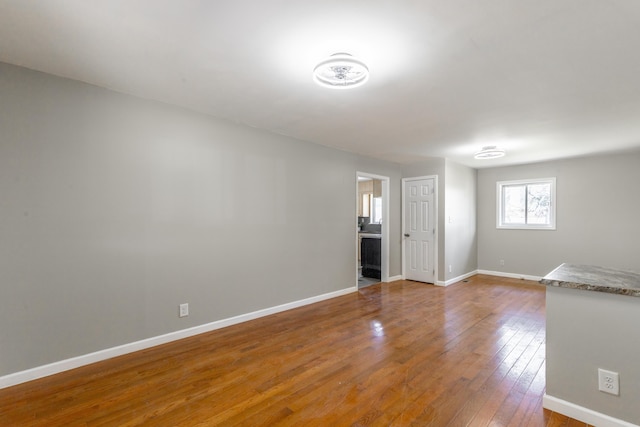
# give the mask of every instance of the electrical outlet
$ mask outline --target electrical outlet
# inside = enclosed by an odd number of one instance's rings
[[[500,266],[504,266],[505,265],[505,261],[502,259],[500,259],[499,262]]]
[[[452,271],[452,265],[449,265],[449,273],[453,272]]]
[[[185,317],[189,315],[189,305],[188,303],[184,303],[179,305],[179,317]]]
[[[615,395],[619,395],[619,373],[598,368],[598,378],[599,390],[603,392]]]

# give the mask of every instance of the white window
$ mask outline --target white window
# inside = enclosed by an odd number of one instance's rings
[[[497,182],[497,228],[510,229],[538,229],[555,230],[555,210],[556,206],[555,197],[556,178],[513,181],[503,181]]]
[[[371,203],[371,223],[376,224],[380,224],[382,220],[382,198],[380,197],[373,197]]]
[[[362,195],[362,212],[361,216],[366,217],[370,217],[371,213],[371,207],[372,193],[365,193],[363,194]]]
[[[362,217],[370,217],[369,223],[373,224],[377,224],[381,223],[382,219],[382,197],[373,197],[373,193],[364,193],[362,196]]]

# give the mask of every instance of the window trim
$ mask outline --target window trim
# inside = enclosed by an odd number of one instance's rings
[[[534,230],[556,230],[556,177],[551,177],[547,178],[543,178],[503,181],[496,181],[496,229],[511,229]],[[503,224],[503,196],[502,191],[503,187],[515,185],[527,185],[544,184],[551,183],[550,218],[549,224],[522,224],[518,225],[510,224]]]

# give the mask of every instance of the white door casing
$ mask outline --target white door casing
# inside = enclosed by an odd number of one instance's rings
[[[435,177],[423,177],[419,178],[403,179],[403,274],[406,279],[430,283],[436,283],[436,243],[436,189],[437,181]]]

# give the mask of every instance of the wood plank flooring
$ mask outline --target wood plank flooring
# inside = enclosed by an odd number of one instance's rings
[[[445,288],[408,281],[370,286],[358,292],[113,359],[0,391],[0,426],[470,426],[587,426],[579,422],[543,409],[545,350],[545,289],[534,282],[479,275]]]

